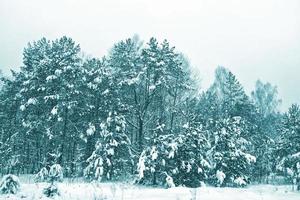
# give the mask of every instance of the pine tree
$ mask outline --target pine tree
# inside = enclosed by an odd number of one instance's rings
[[[277,168],[281,171],[287,176],[291,176],[296,179],[299,191],[300,179],[299,177],[300,155],[300,108],[298,104],[293,104],[283,118],[283,125],[281,131],[280,137],[278,143],[276,154],[278,157],[279,163]]]
[[[50,167],[50,168],[47,175],[47,179],[49,183],[49,184],[45,189],[44,187],[43,193],[48,197],[53,197],[60,194],[59,190],[57,186],[57,182],[62,182],[63,178],[63,171],[62,167],[58,164],[55,164]]]
[[[20,188],[21,185],[18,177],[14,175],[9,174],[4,176],[3,177],[0,184],[0,193],[3,194],[17,194],[15,193],[19,192]]]
[[[21,128],[19,121],[19,115],[20,111],[19,106],[20,104],[17,95],[21,85],[21,80],[17,72],[12,71],[12,78],[2,78],[3,84],[0,94],[0,121],[1,119],[0,127],[1,133],[0,150],[1,160],[0,164],[2,173],[6,174],[13,173],[20,173],[22,166],[22,157],[24,153],[22,146],[24,139],[21,135]]]
[[[78,153],[79,155],[77,161],[79,164],[78,168],[80,168],[78,176],[82,176],[83,169],[86,168],[86,161],[91,155],[94,150],[95,145],[100,136],[100,126],[101,122],[106,118],[109,112],[112,108],[117,103],[113,101],[115,96],[115,89],[113,85],[112,73],[112,69],[108,65],[106,58],[98,59],[92,58],[86,60],[83,64],[84,71],[83,78],[85,81],[81,89],[84,95],[83,102],[84,100],[84,104],[82,108],[82,113],[80,121],[82,122],[83,126],[81,130],[80,138],[82,139],[79,143],[79,148],[81,149]]]
[[[140,156],[138,166],[138,170],[139,174],[138,181],[140,183],[156,185],[164,185],[169,187],[174,184],[175,186],[182,185],[189,187],[199,187],[201,183],[207,180],[210,167],[207,157],[206,152],[209,146],[209,144],[200,126],[195,126],[185,125],[185,131],[181,134],[175,135],[171,134],[167,135],[161,135],[157,137],[151,147],[144,150]],[[160,132],[162,127],[157,127]]]
[[[126,134],[126,124],[125,120],[123,116],[115,112],[111,112],[108,116],[106,122],[101,124],[101,128],[100,137],[95,147],[96,149],[92,154],[87,160],[88,165],[85,170],[85,176],[90,179],[95,180],[106,180],[119,179],[121,175],[125,175],[131,169],[132,165],[132,158],[131,147],[130,141]]]
[[[82,125],[79,120],[82,114],[82,93],[80,89],[83,80],[81,76],[82,75],[81,60],[79,56],[80,48],[71,38],[63,37],[54,41],[49,41],[44,38],[29,45],[24,51],[24,65],[21,69],[21,73],[23,78],[23,84],[19,94],[21,101],[20,108],[22,112],[22,122],[25,134],[32,136],[32,139],[27,137],[28,152],[31,151],[30,146],[38,148],[45,142],[47,147],[46,153],[53,153],[59,150],[60,154],[59,163],[65,166],[65,170],[73,174],[75,169],[74,161],[76,154],[76,148],[80,132],[78,130]],[[46,156],[39,153],[37,156],[39,160]],[[73,154],[68,157],[67,154]]]
[[[211,154],[213,161],[214,165],[215,179],[214,184],[221,186],[243,186],[250,182],[249,175],[250,175],[249,166],[255,162],[256,158],[249,153],[249,147],[250,143],[246,139],[242,137],[245,131],[243,126],[245,125],[242,118],[238,117],[234,117],[217,121],[216,128],[213,134],[215,138],[212,144]]]

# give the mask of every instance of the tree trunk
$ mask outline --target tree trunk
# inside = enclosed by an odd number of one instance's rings
[[[138,136],[139,142],[138,140],[139,144],[139,148],[141,152],[143,149],[143,141],[144,137],[143,130],[143,120],[140,116],[139,119],[139,123]]]
[[[63,166],[64,162],[63,164],[64,155],[65,157],[64,153],[66,140],[67,128],[68,113],[68,109],[66,107],[65,109],[65,114],[64,121],[63,132],[61,142],[61,147],[60,151],[61,155],[60,155],[58,163],[62,166]]]

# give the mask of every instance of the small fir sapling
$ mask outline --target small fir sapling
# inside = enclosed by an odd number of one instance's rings
[[[60,193],[57,186],[57,182],[62,182],[63,180],[63,171],[62,167],[58,164],[55,164],[51,166],[48,173],[48,177],[47,181],[50,183],[49,186],[44,189],[43,192],[47,197],[52,197],[58,195],[60,195]]]
[[[20,189],[20,182],[18,177],[14,175],[10,174],[8,174],[3,177],[0,184],[0,193],[3,194],[16,194]]]

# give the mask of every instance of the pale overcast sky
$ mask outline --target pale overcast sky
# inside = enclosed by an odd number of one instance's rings
[[[245,87],[247,92],[252,90],[257,79],[270,82],[278,86],[279,92],[283,100],[284,111],[291,103],[300,102],[300,0],[184,0],[180,1],[176,0],[0,0],[0,69],[7,75],[10,68],[17,69],[22,63],[22,51],[28,42],[39,39],[43,36],[52,39],[66,35],[71,37],[78,43],[86,54],[98,57],[105,55],[109,49],[115,42],[137,34],[146,42],[152,35],[161,40],[167,38],[172,45],[189,57],[191,63],[201,72],[202,84],[205,89],[213,79],[213,71],[219,65],[229,68],[238,78]]]

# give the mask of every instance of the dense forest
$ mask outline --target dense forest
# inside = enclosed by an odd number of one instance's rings
[[[160,42],[153,38],[144,43],[137,36],[114,44],[108,54],[102,58],[92,58],[84,55],[78,44],[68,37],[63,37],[52,41],[44,38],[28,44],[23,51],[23,64],[18,72],[13,71],[9,77],[1,76],[0,107],[0,174],[37,174],[55,164],[62,166],[65,177],[83,177],[88,181],[108,181],[131,180],[138,184],[197,187],[206,184],[218,186],[244,186],[252,182],[271,182],[280,176],[287,182],[298,183],[300,190],[300,108],[298,104],[291,105],[286,114],[279,111],[281,101],[278,95],[277,88],[269,83],[258,80],[251,94],[247,94],[235,75],[225,67],[217,67],[212,85],[206,90],[201,89],[198,78],[193,75],[193,71],[187,58],[165,40]]]

